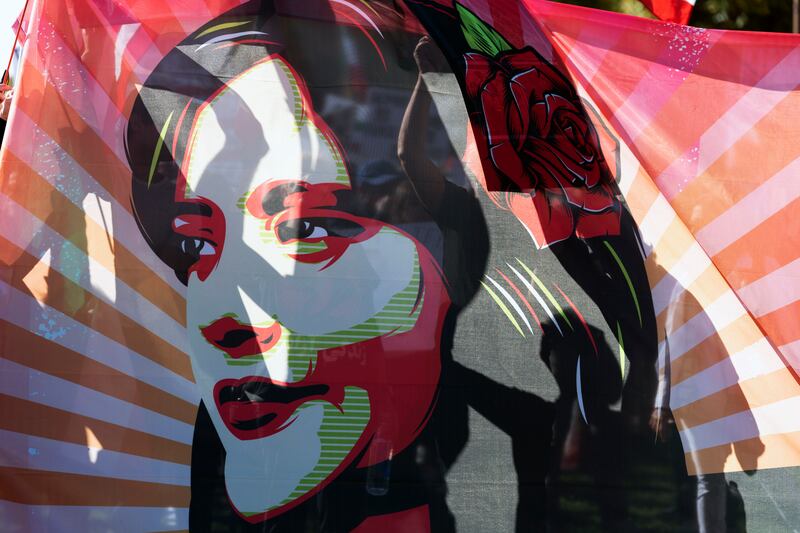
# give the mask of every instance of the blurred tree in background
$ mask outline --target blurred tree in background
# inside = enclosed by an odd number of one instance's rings
[[[792,0],[696,0],[696,4],[688,25],[711,28],[781,32],[790,32],[792,17]],[[652,14],[637,0],[565,0],[569,3],[652,18]]]
[[[791,10],[792,4],[791,0],[697,0],[689,25],[714,28],[783,32],[791,32],[792,14]]]

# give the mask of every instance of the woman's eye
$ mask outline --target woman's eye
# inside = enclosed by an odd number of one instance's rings
[[[213,255],[215,252],[213,245],[208,241],[204,239],[194,238],[184,238],[180,244],[181,250],[188,255],[195,256]]]
[[[300,238],[305,238],[309,239],[314,238],[320,238],[327,237],[328,233],[326,229],[320,226],[313,225],[307,221],[303,221],[305,225],[302,233],[306,235]]]
[[[291,219],[280,224],[277,228],[277,234],[279,239],[283,242],[294,240],[321,239],[329,236],[350,238],[363,231],[363,227],[353,222],[339,218],[310,218],[308,219]]]

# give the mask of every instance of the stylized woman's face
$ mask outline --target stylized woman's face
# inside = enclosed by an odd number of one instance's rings
[[[373,457],[366,444],[389,424],[393,435],[411,434],[423,424],[439,372],[439,354],[428,345],[429,355],[392,348],[392,338],[411,331],[419,321],[427,294],[420,282],[427,256],[411,237],[389,226],[345,211],[347,194],[352,194],[346,165],[335,138],[311,107],[301,80],[281,57],[271,56],[230,81],[197,112],[182,170],[186,183],[176,191],[178,204],[204,204],[205,214],[182,214],[174,219],[173,230],[183,236],[181,251],[196,258],[188,280],[188,329],[194,373],[204,401],[227,453],[225,475],[229,499],[245,518],[288,506],[323,485],[364,451],[361,466],[389,458]],[[421,399],[388,398],[382,386],[393,378],[399,360],[405,374],[427,385]]]

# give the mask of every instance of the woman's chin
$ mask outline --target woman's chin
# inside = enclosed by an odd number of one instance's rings
[[[295,420],[281,431],[263,438],[248,440],[241,440],[229,432],[221,421],[217,428],[226,451],[225,468],[225,481],[228,498],[235,509],[246,518],[250,516],[275,510],[292,502],[307,492],[300,489],[301,483],[315,468],[321,459],[322,447],[318,433],[323,420],[323,406],[313,404],[295,415]]]
[[[306,404],[293,415],[281,431],[262,438],[247,440],[241,440],[229,431],[216,412],[213,418],[226,452],[225,467],[225,482],[227,494],[232,507],[246,520],[256,522],[278,515],[296,505],[308,495],[322,488],[333,478],[333,474],[351,459],[366,439],[364,434],[370,413],[365,410],[363,424],[359,430],[350,426],[351,440],[337,436],[335,450],[331,449],[328,434],[335,430],[336,421],[331,420],[331,414],[335,413],[346,418],[348,414],[339,412],[337,408],[323,401]],[[366,392],[348,387],[349,397],[345,405],[355,397]],[[345,451],[343,443],[350,447]],[[352,413],[349,420],[354,420]]]

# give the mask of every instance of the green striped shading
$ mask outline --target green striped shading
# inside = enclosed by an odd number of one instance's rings
[[[350,453],[369,422],[370,414],[370,406],[367,391],[356,387],[345,387],[345,399],[342,405],[342,413],[334,406],[328,403],[322,403],[324,411],[323,420],[318,433],[321,445],[321,452],[317,463],[313,470],[302,479],[292,493],[276,507],[286,504],[302,496],[314,488],[331,475],[334,470],[343,462],[346,456]],[[298,411],[311,405],[320,405],[316,402],[304,404]]]
[[[379,312],[365,322],[340,331],[319,335],[301,335],[282,326],[280,339],[267,355],[258,354],[234,359],[224,352],[220,351],[229,366],[243,366],[263,363],[264,357],[269,357],[273,354],[284,353],[288,354],[288,364],[294,381],[301,379],[314,365],[319,351],[353,344],[381,336],[392,336],[410,331],[416,324],[424,303],[424,293],[420,296],[420,269],[418,256],[415,252],[412,277],[406,287],[394,295]],[[255,324],[259,326],[265,326],[270,324]],[[418,296],[420,300],[415,309]],[[395,232],[386,229],[381,231]]]

